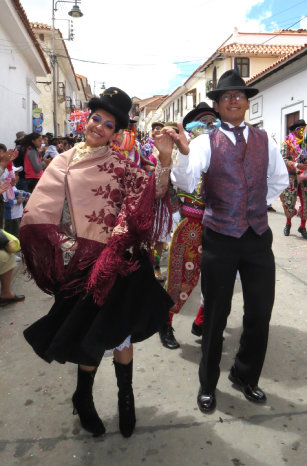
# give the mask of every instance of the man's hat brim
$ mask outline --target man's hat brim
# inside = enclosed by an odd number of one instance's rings
[[[245,92],[248,99],[258,94],[259,90],[254,88],[251,88],[243,86],[232,86],[228,87],[224,87],[226,88],[210,91],[206,94],[208,98],[209,98],[214,101],[216,101],[221,94],[228,91],[236,90],[240,90]]]

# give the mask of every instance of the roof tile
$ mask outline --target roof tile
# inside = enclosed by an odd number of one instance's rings
[[[259,44],[247,44],[234,43],[218,48],[218,52],[225,54],[232,54],[239,55],[237,54],[260,55],[265,55],[270,56],[274,55],[279,56],[286,56],[296,51],[300,48],[300,45],[281,45]]]

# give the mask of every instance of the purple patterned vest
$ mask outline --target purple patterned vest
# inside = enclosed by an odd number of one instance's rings
[[[247,142],[245,154],[242,149],[234,145],[228,137],[220,130],[215,130],[209,134],[211,149],[211,159],[209,169],[205,176],[205,184],[204,189],[206,208],[203,221],[204,225],[217,232],[225,235],[240,238],[250,226],[259,235],[265,232],[268,227],[267,206],[266,200],[267,190],[268,146],[267,132],[249,126],[248,144]]]

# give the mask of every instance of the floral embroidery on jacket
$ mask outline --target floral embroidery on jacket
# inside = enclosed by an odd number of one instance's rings
[[[112,233],[113,229],[115,225],[120,225],[120,231],[126,231],[126,219],[128,212],[132,212],[136,207],[139,201],[145,186],[148,181],[144,175],[142,170],[137,167],[134,163],[117,155],[118,159],[116,161],[118,165],[113,162],[105,162],[96,166],[99,172],[108,174],[109,183],[105,185],[102,184],[90,190],[93,196],[101,198],[101,208],[98,213],[94,209],[90,214],[84,215],[90,223],[94,222],[102,226],[101,233]]]

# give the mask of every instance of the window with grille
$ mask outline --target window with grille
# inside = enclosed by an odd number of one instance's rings
[[[241,77],[249,77],[250,75],[249,69],[250,65],[250,63],[249,58],[237,57],[234,61],[234,67],[239,73]]]

